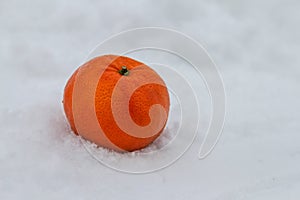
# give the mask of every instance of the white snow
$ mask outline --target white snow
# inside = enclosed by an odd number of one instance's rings
[[[299,101],[300,52],[299,1],[293,0],[240,1],[236,0],[212,1],[173,0],[153,1],[123,1],[119,0],[105,1],[68,1],[64,0],[40,1],[0,0],[0,89],[1,93],[0,114],[0,199],[141,199],[200,199],[211,200],[254,199],[291,200],[298,199],[300,195],[300,108]],[[221,140],[211,155],[203,160],[198,160],[197,156],[202,136],[197,137],[196,141],[183,157],[169,167],[154,173],[135,175],[117,172],[99,163],[86,150],[80,139],[72,134],[64,116],[61,103],[64,85],[71,74],[84,60],[88,54],[97,44],[113,34],[129,29],[144,26],[158,26],[170,28],[186,33],[204,45],[216,63],[224,79],[228,101],[226,125]],[[122,155],[102,149],[95,149],[99,155],[113,162],[128,160],[128,167],[143,163],[145,159],[133,154]],[[156,141],[157,147],[171,139],[176,126],[176,115],[173,121],[168,127],[168,132],[160,141]],[[148,62],[147,58],[142,55],[134,55],[143,61]],[[207,116],[205,108],[203,116]],[[152,158],[156,163],[158,158]]]

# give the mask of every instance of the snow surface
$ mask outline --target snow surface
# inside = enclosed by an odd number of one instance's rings
[[[182,1],[178,0],[148,1],[82,1],[70,1],[62,0],[44,1],[30,0],[26,1],[0,0],[0,87],[1,91],[0,118],[0,199],[178,199],[230,200],[235,199],[273,199],[299,199],[300,193],[300,108],[299,101],[300,52],[299,1],[293,0],[240,1],[236,0],[212,1]],[[129,29],[144,26],[158,26],[170,28],[186,33],[204,45],[215,61],[224,79],[228,99],[226,124],[220,142],[210,156],[203,160],[196,159],[202,136],[197,137],[195,142],[182,158],[169,167],[154,173],[135,175],[117,172],[100,164],[86,150],[80,139],[71,133],[64,116],[61,103],[63,88],[68,77],[84,60],[88,54],[97,44],[113,34]],[[130,154],[122,155],[99,149],[99,154],[112,160],[129,159],[136,156]],[[169,125],[169,134],[157,142],[158,146],[169,141],[176,124]],[[138,163],[127,163],[134,166]]]

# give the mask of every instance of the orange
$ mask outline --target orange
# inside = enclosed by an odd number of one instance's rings
[[[100,146],[119,151],[134,151],[145,147],[154,141],[162,132],[167,122],[169,110],[169,96],[167,88],[161,77],[152,69],[143,63],[127,57],[112,55],[104,55],[93,59],[82,65],[76,70],[66,84],[63,103],[66,116],[74,133],[78,134],[84,138]]]

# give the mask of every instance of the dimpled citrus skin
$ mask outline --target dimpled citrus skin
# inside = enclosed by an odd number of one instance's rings
[[[74,133],[78,135],[74,122],[72,107],[72,97],[75,80],[76,76],[78,72],[78,69],[77,69],[70,78],[67,83],[65,87],[63,100],[64,110],[70,125]]]
[[[105,69],[98,81],[94,97],[96,115],[100,126],[107,138],[115,145],[119,148],[126,151],[134,151],[145,147],[151,143],[160,135],[164,128],[166,121],[164,122],[164,126],[157,132],[148,137],[136,137],[129,134],[120,129],[115,120],[114,115],[115,113],[123,119],[131,117],[137,126],[147,126],[151,121],[149,115],[149,111],[152,105],[159,104],[163,107],[168,115],[169,109],[169,96],[167,88],[164,84],[156,84],[156,82],[163,83],[163,81],[157,73],[149,67],[142,63],[127,57],[110,55],[107,55],[95,58],[80,67],[85,67],[109,61],[112,62]],[[121,110],[116,110],[113,115],[112,106],[112,96],[117,83],[121,78],[125,79],[126,85],[138,85],[143,80],[149,80],[149,84],[145,84],[138,87],[131,95],[129,102],[123,102],[123,98],[117,98],[117,103],[128,104],[130,116],[128,116]],[[73,131],[77,133],[76,127],[74,123],[72,108],[72,95],[77,72],[80,68],[72,75],[65,88],[64,97],[64,107],[67,118]],[[126,66],[129,72],[128,76],[121,75],[118,71],[122,69],[122,66]],[[134,70],[145,70],[147,73],[140,77],[133,74]],[[92,141],[101,146],[101,141]],[[129,92],[125,88],[124,93]]]

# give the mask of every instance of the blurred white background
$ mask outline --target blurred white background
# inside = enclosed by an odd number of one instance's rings
[[[184,0],[140,1],[85,1],[81,0],[75,1],[57,0],[49,1],[27,0],[0,0],[0,87],[1,91],[0,118],[0,199],[123,199],[203,199],[207,200],[256,199],[298,199],[300,195],[300,107],[299,103],[300,95],[300,36],[300,2],[295,0],[237,1],[239,0],[209,1]],[[194,145],[183,158],[167,169],[151,174],[136,176],[115,172],[99,164],[88,155],[77,138],[70,133],[63,114],[61,103],[63,88],[68,77],[84,60],[90,51],[100,42],[112,35],[124,30],[146,26],[156,26],[174,29],[185,33],[200,42],[208,51],[216,63],[224,80],[228,100],[226,125],[220,141],[212,155],[201,161],[197,160],[198,145]]]

